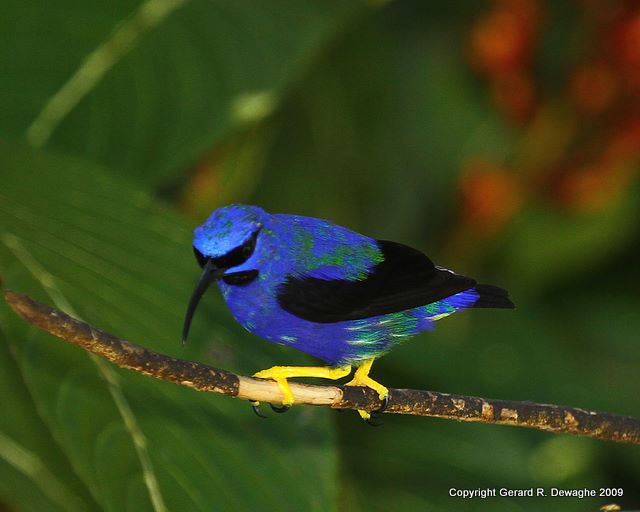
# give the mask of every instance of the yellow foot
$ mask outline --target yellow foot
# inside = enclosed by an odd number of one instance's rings
[[[350,386],[362,386],[374,389],[378,393],[380,400],[385,400],[389,394],[388,388],[370,378],[368,375],[371,369],[371,367],[375,358],[364,360],[364,361],[357,369],[352,380],[345,385]],[[368,411],[362,410],[357,410],[362,419],[367,421],[371,419],[371,415]]]
[[[282,405],[289,406],[294,404],[294,397],[288,382],[287,378],[304,377],[315,377],[336,380],[346,376],[351,372],[351,367],[347,366],[335,368],[325,367],[307,367],[285,366],[275,366],[268,369],[260,371],[254,374],[253,377],[264,379],[270,379],[276,381],[283,396]]]

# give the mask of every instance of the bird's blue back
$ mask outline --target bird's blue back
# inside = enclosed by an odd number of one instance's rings
[[[326,282],[350,283],[365,282],[385,258],[378,241],[324,220],[294,215],[270,214],[258,207],[245,205],[231,205],[214,211],[207,221],[196,229],[194,243],[196,250],[211,257],[223,257],[253,234],[258,233],[253,254],[241,264],[233,267],[228,272],[259,271],[255,279],[243,285],[230,284],[219,278],[218,284],[228,306],[239,323],[249,331],[270,341],[290,346],[319,358],[331,365],[349,364],[381,355],[397,344],[422,331],[432,328],[434,321],[476,304],[481,294],[474,288],[469,288],[428,304],[375,316],[338,321],[313,321],[292,313],[292,308],[285,308],[280,297],[284,283],[292,279],[308,279],[321,284]]]

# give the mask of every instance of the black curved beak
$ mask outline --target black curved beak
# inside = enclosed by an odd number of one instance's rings
[[[194,313],[201,298],[204,293],[214,280],[222,276],[226,269],[216,267],[211,258],[208,258],[203,268],[203,271],[193,292],[189,303],[185,318],[182,335],[182,344],[185,345],[187,339],[192,318]]]

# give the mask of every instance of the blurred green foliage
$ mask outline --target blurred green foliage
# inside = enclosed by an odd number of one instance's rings
[[[510,289],[517,311],[471,311],[443,321],[435,332],[420,336],[375,364],[374,375],[387,385],[561,404],[639,416],[640,249],[640,53],[633,37],[640,33],[640,10],[631,1],[543,2],[520,0],[479,3],[433,2],[162,0],[40,4],[7,0],[3,5],[0,96],[0,272],[2,284],[68,310],[99,327],[159,351],[248,373],[277,364],[311,364],[305,355],[264,342],[242,331],[214,293],[204,299],[211,314],[198,317],[187,349],[177,344],[182,317],[197,271],[190,251],[190,229],[215,207],[234,201],[259,204],[269,210],[321,216],[379,238],[394,239],[423,249],[440,263]],[[114,368],[33,330],[2,305],[0,330],[0,506],[8,510],[505,510],[593,510],[613,500],[628,509],[640,508],[640,451],[635,447],[509,428],[386,415],[383,428],[369,429],[353,414],[303,408],[259,422],[244,403],[198,393]],[[504,498],[466,501],[449,497],[449,488],[533,488],[624,488],[624,497],[580,500]]]

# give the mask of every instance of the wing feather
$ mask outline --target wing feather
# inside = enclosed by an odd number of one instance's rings
[[[420,251],[399,243],[381,240],[376,242],[385,259],[372,269],[365,279],[357,280],[328,280],[302,275],[292,275],[279,287],[277,296],[280,306],[287,311],[301,318],[318,323],[329,323],[366,318],[405,310],[432,303],[473,287],[477,284],[475,280],[436,266],[429,258]]]

